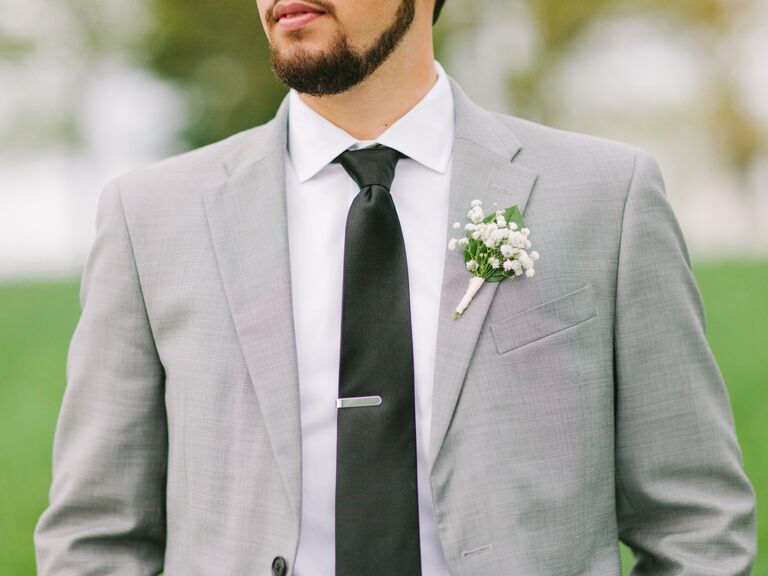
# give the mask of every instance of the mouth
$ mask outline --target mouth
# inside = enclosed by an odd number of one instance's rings
[[[288,2],[280,2],[275,8],[273,12],[274,19],[280,28],[286,30],[295,30],[303,27],[327,13],[323,10],[310,4],[302,2]]]

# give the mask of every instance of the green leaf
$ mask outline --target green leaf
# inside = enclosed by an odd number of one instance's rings
[[[519,209],[517,205],[514,205],[505,209],[504,210],[504,216],[507,222],[513,221],[518,225],[518,230],[524,227],[523,219]],[[495,220],[496,216],[495,209],[491,214],[487,215],[483,220],[484,223],[489,223]]]
[[[487,282],[498,282],[510,276],[505,275],[504,270],[501,266],[500,268],[494,270],[486,279]]]
[[[469,241],[467,245],[464,250],[464,262],[466,263],[474,257],[472,255],[478,253],[478,249],[482,244],[477,240],[470,237],[467,238]]]

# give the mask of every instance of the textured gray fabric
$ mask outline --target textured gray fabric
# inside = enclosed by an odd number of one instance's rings
[[[464,221],[471,199],[481,198],[485,207],[519,205],[540,258],[533,278],[522,277],[484,285],[460,320],[450,317],[470,278],[459,253],[447,253],[440,308],[430,451],[432,496],[444,551],[452,575],[620,575],[617,541],[621,538],[639,554],[638,575],[749,575],[755,552],[754,495],[743,471],[724,383],[706,340],[704,311],[683,236],[667,200],[657,163],[645,152],[620,143],[557,130],[484,110],[473,104],[453,81],[457,121],[447,239],[452,221]],[[287,111],[285,101],[273,121],[202,149],[135,171],[109,183],[100,198],[96,238],[82,278],[82,316],[70,345],[67,369],[68,383],[56,431],[50,504],[34,532],[39,575],[150,575],[164,570],[168,576],[269,574],[274,556],[285,556],[291,574],[299,534],[301,450],[297,367],[291,304],[283,172]]]

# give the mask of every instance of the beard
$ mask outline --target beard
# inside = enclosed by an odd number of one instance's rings
[[[382,32],[371,46],[360,52],[352,48],[346,35],[340,31],[333,40],[329,48],[321,53],[314,53],[302,47],[290,51],[290,55],[284,54],[271,45],[271,63],[273,71],[280,81],[299,92],[313,96],[324,96],[342,93],[362,82],[381,66],[395,49],[411,26],[415,13],[415,0],[402,0],[392,23]],[[327,15],[335,16],[333,5],[325,5],[325,2],[313,2],[327,11]],[[294,37],[300,37],[303,31],[297,30]],[[269,20],[273,23],[270,10]]]

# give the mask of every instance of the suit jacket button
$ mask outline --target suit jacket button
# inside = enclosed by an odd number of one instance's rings
[[[286,563],[285,559],[281,556],[277,556],[273,559],[272,566],[272,576],[285,576],[286,572]]]

